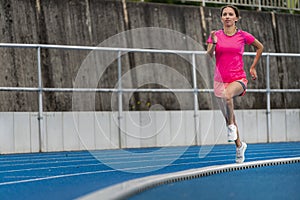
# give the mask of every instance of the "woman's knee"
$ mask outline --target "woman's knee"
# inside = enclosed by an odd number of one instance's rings
[[[229,91],[225,90],[223,96],[224,100],[227,102],[232,100],[233,96],[233,94]]]

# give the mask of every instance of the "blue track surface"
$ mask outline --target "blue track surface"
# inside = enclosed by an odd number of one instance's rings
[[[0,200],[11,199],[72,199],[105,187],[125,181],[150,175],[167,173],[194,168],[216,165],[234,163],[235,161],[235,147],[232,145],[217,145],[212,147],[206,146],[203,150],[210,150],[206,156],[202,158],[199,157],[199,151],[203,152],[200,146],[183,147],[155,148],[120,150],[107,150],[88,152],[89,151],[73,152],[45,153],[30,154],[0,155]],[[249,144],[246,154],[246,161],[264,160],[277,158],[300,157],[300,142],[290,143],[254,144]],[[178,160],[173,158],[179,155]],[[140,172],[147,171],[143,173]]]
[[[201,199],[220,199],[241,200],[239,199],[248,200],[258,199],[271,200],[300,200],[300,163],[295,164],[289,164],[250,169],[238,171],[234,171],[201,178],[164,185],[148,190],[133,197],[129,200],[137,200],[141,199],[146,200],[161,199],[159,200],[180,199],[184,200]]]

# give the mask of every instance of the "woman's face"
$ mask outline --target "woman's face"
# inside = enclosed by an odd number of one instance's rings
[[[224,26],[230,27],[231,26],[235,25],[235,23],[238,19],[238,18],[235,13],[234,11],[235,10],[229,7],[225,7],[227,8],[224,8],[222,13],[221,20]]]

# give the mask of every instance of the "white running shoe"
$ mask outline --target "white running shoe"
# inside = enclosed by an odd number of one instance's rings
[[[242,142],[242,146],[240,148],[236,148],[236,163],[243,163],[245,159],[245,152],[247,148],[247,144],[244,142]]]
[[[237,138],[237,127],[233,124],[232,124],[228,126],[228,142],[234,142]]]

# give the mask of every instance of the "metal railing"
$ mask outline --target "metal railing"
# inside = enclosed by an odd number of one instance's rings
[[[194,118],[196,123],[198,119],[198,113],[199,108],[198,103],[198,93],[212,93],[214,89],[202,89],[197,87],[196,68],[197,63],[195,57],[197,55],[205,55],[207,51],[168,50],[148,49],[126,48],[96,47],[84,46],[53,45],[35,44],[22,44],[0,43],[0,48],[32,48],[36,49],[36,53],[38,77],[38,87],[0,87],[0,91],[38,92],[38,108],[39,134],[40,148],[41,146],[41,136],[43,133],[43,93],[46,92],[114,92],[118,93],[118,119],[121,120],[123,114],[122,99],[122,94],[126,92],[189,92],[194,94]],[[102,51],[111,51],[118,52],[118,82],[120,83],[122,71],[121,57],[122,53],[133,52],[156,53],[183,54],[192,56],[192,79],[193,89],[178,89],[174,88],[170,89],[164,89],[152,88],[148,89],[144,88],[122,88],[122,84],[118,84],[118,88],[49,88],[43,87],[42,78],[41,49],[56,49],[79,50]],[[260,93],[266,93],[267,97],[266,113],[267,117],[267,140],[269,143],[269,138],[271,130],[271,115],[271,93],[291,93],[300,92],[300,89],[270,89],[270,57],[300,57],[300,54],[284,53],[263,53],[262,56],[266,58],[266,89],[247,89],[247,92]],[[244,55],[249,56],[255,56],[255,52],[245,52]],[[195,130],[198,130],[197,126],[195,122]]]
[[[206,3],[223,4],[231,4],[239,6],[252,7],[254,7],[261,11],[263,7],[264,8],[271,9],[276,9],[291,10],[300,11],[300,5],[299,0],[185,0],[183,1],[192,2],[198,2],[202,3],[202,7],[206,5]]]

